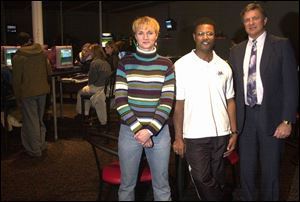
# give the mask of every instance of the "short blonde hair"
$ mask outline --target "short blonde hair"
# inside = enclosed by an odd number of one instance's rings
[[[140,17],[135,20],[134,21],[132,25],[132,29],[133,33],[136,33],[137,29],[144,26],[148,26],[152,27],[157,35],[158,35],[160,30],[160,26],[156,19],[148,16],[142,16],[144,17]]]

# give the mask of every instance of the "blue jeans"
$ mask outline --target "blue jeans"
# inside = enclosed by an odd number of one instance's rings
[[[118,145],[118,151],[121,169],[121,184],[118,191],[119,201],[131,201],[135,200],[135,192],[134,190],[136,185],[140,162],[143,150],[143,146],[134,139],[134,135],[130,128],[126,125],[122,124],[120,128],[119,138]],[[152,137],[154,145],[152,148],[145,148],[145,152],[151,172],[152,178],[152,184],[154,196],[154,201],[171,201],[171,193],[169,184],[168,179],[169,175],[168,174],[169,159],[170,153],[170,145],[171,147],[169,128],[166,124],[159,133],[158,135]]]

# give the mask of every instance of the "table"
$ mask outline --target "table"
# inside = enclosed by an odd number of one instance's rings
[[[56,79],[61,78],[59,77],[64,76],[71,75],[77,73],[82,73],[84,70],[79,66],[74,66],[73,68],[62,70],[57,71],[53,71],[51,75],[51,83],[52,93],[53,113],[54,131],[54,136],[55,142],[58,138],[57,125],[57,120],[56,95]],[[62,109],[63,103],[63,98],[62,83],[63,82],[59,81],[60,95],[60,117],[64,116],[63,115]]]

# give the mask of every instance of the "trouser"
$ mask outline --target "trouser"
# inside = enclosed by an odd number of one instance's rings
[[[77,99],[76,110],[78,114],[81,114],[82,108],[81,110],[82,106],[81,101],[82,103],[81,96],[82,94],[86,94],[89,95],[89,94],[93,95],[90,100],[85,100],[84,106],[85,110],[84,115],[87,116],[89,115],[90,107],[92,106],[92,104],[96,111],[99,122],[103,125],[107,123],[107,119],[106,98],[104,90],[104,86],[97,87],[93,85],[88,85],[79,90],[77,94]]]
[[[46,99],[46,95],[39,95],[41,96],[36,96],[24,98],[21,100],[22,122],[23,125],[21,131],[21,135],[22,143],[26,151],[33,155],[40,156],[42,151],[46,146],[45,138],[46,134],[46,128],[43,119],[45,108]]]
[[[185,139],[186,147],[186,153],[185,157],[190,167],[190,171],[197,193],[201,200],[212,201],[218,201],[223,200],[223,193],[222,189],[225,185],[224,160],[223,155],[226,150],[227,145],[229,136],[223,136],[219,137],[213,137],[194,139]]]
[[[242,132],[239,136],[240,171],[240,179],[242,192],[241,198],[245,201],[254,201],[258,200],[269,201],[275,201],[279,200],[279,178],[280,158],[283,147],[284,140],[273,137],[273,134],[266,134],[262,129],[263,122],[260,119],[260,107],[258,106],[253,107],[253,108],[246,106],[246,116],[244,128]],[[260,193],[261,197],[257,198],[259,194],[256,187],[258,174],[258,165],[260,165],[260,186],[261,188]]]
[[[118,152],[120,161],[121,171],[121,183],[118,194],[119,196],[119,201],[131,201],[135,200],[135,194],[134,190],[136,185],[138,175],[139,167],[140,162],[143,150],[143,146],[134,139],[134,135],[131,130],[128,126],[122,124],[120,130],[118,145]],[[169,184],[168,179],[168,171],[170,151],[170,145],[171,147],[169,129],[168,125],[165,125],[157,135],[152,137],[154,145],[152,148],[145,148],[146,157],[150,168],[152,179],[152,184],[154,196],[154,201],[171,201],[171,193]]]

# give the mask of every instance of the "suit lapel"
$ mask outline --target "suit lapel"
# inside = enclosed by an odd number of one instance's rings
[[[262,54],[260,65],[260,73],[262,78],[266,72],[268,66],[271,66],[269,65],[268,65],[270,58],[272,50],[272,40],[270,36],[268,35],[267,34],[265,41]]]

